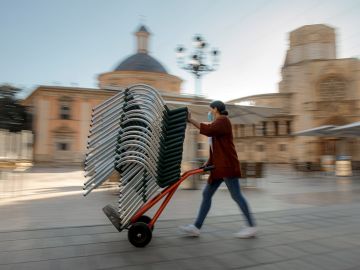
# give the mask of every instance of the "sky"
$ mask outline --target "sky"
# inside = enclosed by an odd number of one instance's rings
[[[24,89],[23,96],[29,95],[38,85],[51,85],[72,86],[97,88],[97,75],[113,70],[123,59],[136,52],[134,32],[144,23],[152,34],[150,42],[150,54],[163,64],[169,73],[178,76],[184,80],[181,92],[189,94],[194,93],[194,77],[177,65],[175,50],[178,45],[184,45],[190,54],[192,50],[192,40],[195,34],[201,34],[211,46],[220,50],[219,65],[217,70],[204,76],[201,81],[201,92],[210,99],[228,100],[251,95],[278,92],[278,84],[281,79],[281,69],[288,46],[288,33],[304,25],[322,23],[336,28],[337,38],[337,58],[360,57],[360,0],[254,0],[250,1],[234,0],[170,0],[33,0],[0,0],[0,84],[7,83]]]

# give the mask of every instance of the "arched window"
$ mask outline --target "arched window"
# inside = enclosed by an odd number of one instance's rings
[[[62,119],[66,120],[71,119],[71,105],[72,99],[69,97],[61,97],[59,100],[59,111],[60,119]]]

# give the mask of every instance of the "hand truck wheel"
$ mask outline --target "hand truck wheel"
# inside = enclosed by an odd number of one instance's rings
[[[128,239],[130,243],[136,247],[144,247],[149,244],[152,238],[152,232],[146,223],[142,222],[137,222],[133,224],[132,224],[128,232]]]
[[[149,224],[151,222],[151,218],[149,216],[143,215],[135,222],[142,222],[146,224]],[[152,232],[154,230],[154,226],[152,226],[151,229]]]

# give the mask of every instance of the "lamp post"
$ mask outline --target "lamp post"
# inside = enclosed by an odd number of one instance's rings
[[[202,76],[210,72],[215,71],[218,64],[218,59],[219,51],[215,49],[210,50],[208,49],[209,45],[205,41],[200,35],[195,35],[193,42],[193,50],[186,58],[185,55],[186,49],[182,46],[178,46],[176,50],[177,54],[177,61],[179,66],[183,69],[188,71],[194,75],[195,79],[195,100],[201,96],[201,86],[200,84]],[[189,127],[187,130],[187,135],[188,140],[187,145],[188,157],[184,164],[192,168],[197,167],[202,164],[199,164],[199,160],[196,159],[197,155],[197,141],[198,131],[193,128]],[[199,175],[193,175],[183,186],[183,188],[192,189],[198,189],[198,185],[200,181]],[[208,64],[208,58],[212,58],[211,64]]]
[[[195,95],[200,97],[201,93],[201,77],[206,74],[210,72],[215,71],[218,65],[218,61],[219,51],[215,49],[208,51],[208,45],[203,38],[199,35],[195,35],[193,44],[194,48],[193,52],[188,55],[189,60],[185,62],[185,53],[186,49],[182,46],[178,46],[176,50],[177,54],[178,65],[183,69],[188,71],[195,76]],[[212,55],[212,63],[207,65],[207,58]]]

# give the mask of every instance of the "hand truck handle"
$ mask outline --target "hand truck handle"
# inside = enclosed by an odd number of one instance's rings
[[[215,167],[216,166],[210,165],[206,166],[202,166],[199,168],[204,170],[204,172],[213,170]]]

